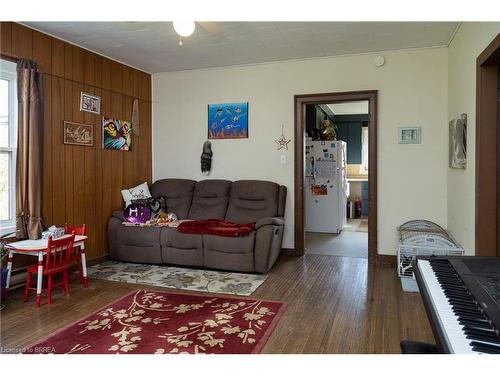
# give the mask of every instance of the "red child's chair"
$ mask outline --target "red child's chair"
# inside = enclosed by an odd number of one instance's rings
[[[42,293],[45,289],[47,292],[47,304],[51,304],[52,289],[58,286],[62,286],[65,294],[69,296],[69,284],[68,271],[71,265],[71,255],[74,250],[73,247],[75,235],[71,235],[71,236],[53,240],[50,236],[49,238],[43,266],[43,277],[47,277],[47,288],[42,288]],[[31,278],[32,274],[38,274],[38,264],[30,265],[27,270],[27,276],[24,294],[24,301],[28,301],[30,290],[36,290],[36,288],[31,287]],[[53,281],[54,276],[61,274],[61,282],[54,284]],[[40,296],[37,294],[36,302],[36,306],[40,307]]]
[[[77,269],[76,273],[78,274],[80,281],[85,288],[88,287],[88,283],[87,279],[83,277],[82,262],[82,252],[85,250],[80,247],[77,247],[74,254],[76,259]],[[86,224],[84,224],[80,227],[70,227],[66,222],[64,228],[66,234],[71,234],[80,235],[84,236],[86,232]]]

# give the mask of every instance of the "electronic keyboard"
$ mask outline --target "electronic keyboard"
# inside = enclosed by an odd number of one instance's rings
[[[500,259],[483,257],[416,257],[415,275],[434,334],[439,350],[444,353],[500,354]]]

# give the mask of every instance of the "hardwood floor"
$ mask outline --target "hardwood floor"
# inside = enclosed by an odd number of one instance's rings
[[[264,348],[262,353],[399,353],[399,341],[409,339],[433,343],[434,340],[419,293],[403,293],[394,269],[388,266],[369,267],[366,259],[316,255],[306,255],[300,258],[282,256],[272,270],[267,281],[250,297],[288,302],[288,308]],[[131,290],[145,286],[90,279],[90,288],[84,289],[76,282],[72,284],[71,296],[67,297],[57,294],[53,296],[53,304],[36,309],[32,298],[27,304],[22,301],[20,290],[12,291],[7,302],[7,307],[0,313],[1,335],[0,339],[2,348],[21,348],[42,338],[64,326],[81,318],[118,298]],[[147,285],[147,289],[159,289]]]
[[[368,233],[364,233],[344,230],[339,234],[306,232],[306,246],[305,253],[309,255],[324,255],[359,258],[368,258]]]

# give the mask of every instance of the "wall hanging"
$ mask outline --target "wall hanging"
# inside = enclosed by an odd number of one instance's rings
[[[289,144],[291,140],[286,138],[284,135],[284,125],[282,125],[282,132],[281,137],[275,140],[275,141],[278,145],[277,151],[283,149],[288,150],[288,144]]]
[[[209,141],[205,141],[203,145],[203,151],[201,157],[201,171],[204,175],[208,175],[209,174],[211,170],[211,166],[212,156],[213,154],[211,148],[211,142]]]
[[[467,154],[467,116],[464,112],[459,119],[454,119],[449,122],[449,167],[456,169],[465,169],[467,162],[466,158]]]
[[[128,122],[116,119],[103,117],[102,128],[103,126],[103,148],[105,149],[122,150],[127,151],[131,150],[132,137],[131,136],[132,130],[132,126],[130,122]]]
[[[248,103],[225,103],[221,104],[208,104],[208,139],[229,139],[248,138]]]
[[[139,111],[139,101],[138,99],[134,99],[133,103],[132,118],[132,123],[134,134],[138,136],[140,135],[139,118],[140,120]]]
[[[94,144],[93,125],[88,124],[84,124],[66,121],[64,121],[63,126],[63,140],[64,144],[74,145],[89,146],[93,146]]]
[[[398,130],[398,143],[401,144],[420,144],[421,142],[421,127],[399,127]]]
[[[80,105],[80,111],[83,111],[92,113],[96,114],[100,114],[100,111],[101,99],[99,96],[95,96],[87,93],[81,92]]]

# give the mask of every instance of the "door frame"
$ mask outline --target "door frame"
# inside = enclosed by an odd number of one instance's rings
[[[479,56],[476,61],[476,173],[475,214],[475,255],[480,256],[495,256],[500,257],[500,202],[500,118],[498,98],[500,85],[500,34],[499,34]]]
[[[305,207],[304,203],[305,165],[304,159],[305,153],[305,132],[306,128],[305,119],[305,108],[306,104],[323,104],[338,103],[350,101],[369,100],[369,162],[368,175],[369,195],[368,238],[368,257],[369,261],[377,259],[377,102],[378,90],[362,91],[340,92],[294,95],[294,120],[295,124],[294,155],[295,160],[294,171],[294,202],[295,244],[294,251],[296,256],[300,256],[304,255],[305,249]]]

